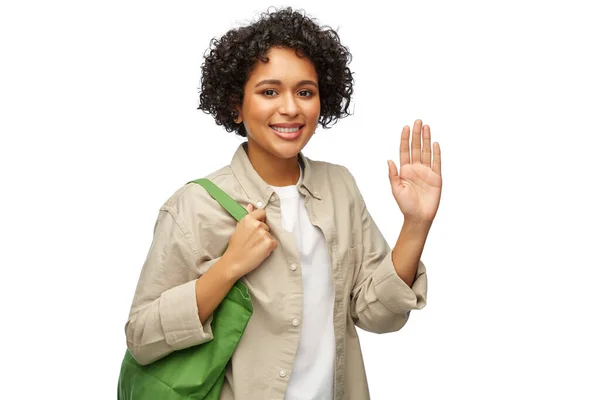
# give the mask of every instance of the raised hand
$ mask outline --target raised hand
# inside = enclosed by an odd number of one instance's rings
[[[412,140],[409,145],[410,129],[408,125],[402,129],[400,145],[400,171],[398,172],[396,165],[392,160],[388,160],[389,176],[392,193],[404,216],[405,222],[418,223],[431,223],[436,215],[440,201],[442,184],[441,169],[441,155],[439,143],[433,143],[433,155],[431,148],[431,137],[429,125],[422,126],[422,120],[416,120],[413,127]]]

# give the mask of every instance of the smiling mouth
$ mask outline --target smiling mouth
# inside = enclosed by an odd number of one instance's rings
[[[272,129],[278,132],[283,133],[292,133],[296,132],[304,126],[299,126],[291,128],[286,128],[274,126],[270,126]]]

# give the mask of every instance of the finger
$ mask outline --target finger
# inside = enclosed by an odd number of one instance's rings
[[[410,152],[409,141],[410,127],[407,125],[402,128],[400,147],[400,167],[406,164],[410,164]]]
[[[413,131],[411,145],[411,163],[420,163],[421,153],[421,139],[422,121],[418,119],[414,122]]]
[[[427,125],[423,125],[423,146],[421,154],[422,155],[421,159],[421,163],[428,167],[432,166],[431,165],[431,142],[430,127]]]
[[[251,213],[252,217],[259,221],[260,221],[264,222],[266,218],[266,211],[263,209],[256,209]]]
[[[278,242],[276,240],[272,240],[271,242],[271,246],[270,248],[272,253],[278,246]],[[271,254],[270,252],[269,254]]]
[[[389,160],[387,161],[388,165],[388,173],[390,180],[398,175],[398,173],[397,168],[395,164],[392,160]]]
[[[262,222],[261,222],[259,226],[259,227],[268,232],[270,232],[270,228],[266,223]]]
[[[432,170],[441,176],[441,151],[439,143],[435,142],[433,145],[433,165]]]
[[[253,219],[252,215],[251,215],[254,209],[253,205],[250,202],[245,208],[245,209],[247,212],[247,213],[239,222],[247,221]]]
[[[258,235],[255,235],[255,237],[259,241],[255,242],[257,243],[264,246],[271,250],[275,248],[277,243],[277,242],[272,236],[272,235],[266,232],[262,231],[262,233]]]

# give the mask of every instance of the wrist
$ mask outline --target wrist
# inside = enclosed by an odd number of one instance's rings
[[[432,225],[432,221],[414,220],[416,219],[405,218],[403,225],[402,224],[401,234],[404,233],[410,237],[419,238],[426,238]]]
[[[433,222],[432,220],[425,220],[411,217],[407,216],[404,216],[404,220],[403,225],[414,229],[429,229],[431,226]]]
[[[226,251],[225,253],[218,262],[218,266],[220,274],[232,285],[243,276],[239,272],[241,269],[238,262],[236,262]]]

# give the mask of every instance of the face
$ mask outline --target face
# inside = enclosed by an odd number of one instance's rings
[[[249,152],[264,159],[275,158],[288,160],[294,159],[311,138],[316,129],[320,113],[320,103],[317,73],[310,59],[298,57],[293,49],[274,47],[267,52],[268,62],[258,61],[245,84],[243,104],[238,110],[240,115],[236,122],[243,123],[247,132]]]

